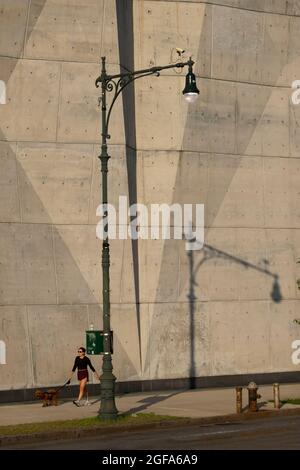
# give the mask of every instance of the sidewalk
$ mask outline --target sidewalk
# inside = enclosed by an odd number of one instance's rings
[[[235,401],[235,389],[230,387],[225,389],[204,389],[177,391],[150,392],[130,394],[125,394],[116,398],[116,404],[120,413],[129,412],[133,414],[138,413],[152,413],[179,417],[200,418],[229,415],[236,412]],[[76,407],[71,401],[61,401],[59,406],[53,407],[43,407],[40,401],[33,403],[0,405],[0,426],[76,419],[92,417],[96,416],[100,405],[99,397],[90,398],[91,406]],[[260,410],[274,410],[273,403],[267,402],[273,399],[273,393],[272,386],[261,386],[258,391],[262,397],[259,401]],[[280,385],[280,400],[291,398],[300,398],[300,384]],[[246,407],[248,400],[248,391],[243,388],[243,407]],[[299,405],[284,404],[281,409],[300,408]]]

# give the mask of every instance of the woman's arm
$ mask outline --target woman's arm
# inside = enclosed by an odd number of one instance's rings
[[[88,365],[95,374],[97,376],[98,380],[100,380],[100,376],[99,375],[93,366],[89,358],[87,358],[87,363]]]
[[[71,380],[75,371],[78,366],[78,357],[76,357],[74,363],[72,370],[71,375],[69,379],[70,380]]]
[[[70,384],[71,381],[73,376],[74,372],[72,371],[70,376],[67,382],[67,384]]]
[[[78,358],[79,360],[78,356],[76,356],[72,370],[72,372],[76,372],[75,371],[78,366]]]

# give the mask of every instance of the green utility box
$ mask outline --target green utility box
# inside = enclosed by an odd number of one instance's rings
[[[90,330],[86,331],[86,346],[87,354],[90,355],[99,355],[104,353],[104,338],[103,331],[97,330]],[[113,333],[111,330],[111,355],[113,352]]]

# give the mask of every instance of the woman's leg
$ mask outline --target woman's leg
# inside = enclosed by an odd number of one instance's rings
[[[83,378],[85,379],[80,380],[80,386],[78,400],[79,401],[81,400],[85,393],[86,384],[87,382],[87,378]]]

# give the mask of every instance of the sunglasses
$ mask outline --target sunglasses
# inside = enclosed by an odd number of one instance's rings
[[[82,350],[78,350],[78,353],[83,353],[83,351]]]

